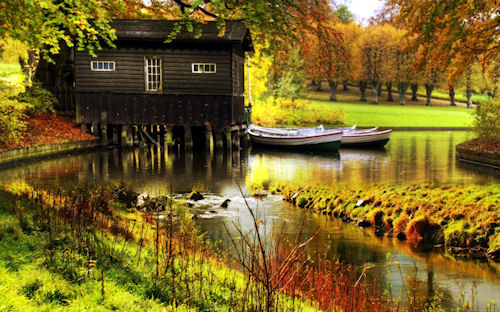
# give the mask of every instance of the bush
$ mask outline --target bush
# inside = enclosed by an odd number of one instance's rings
[[[24,114],[25,108],[22,104],[5,96],[1,91],[0,93],[0,143],[5,143],[11,141],[16,141],[19,139],[20,133],[26,129],[26,122],[22,119],[26,116]]]
[[[319,124],[330,126],[342,125],[345,116],[343,110],[336,110],[328,106],[313,105],[308,100],[300,99],[294,100],[283,98],[275,98],[269,97],[255,103],[252,110],[252,123],[268,126],[273,126],[277,125],[286,126],[316,126]]]
[[[53,94],[42,87],[40,83],[34,83],[31,87],[26,88],[25,92],[19,94],[15,99],[22,103],[25,103],[28,114],[32,116],[41,113],[54,112],[54,107],[57,103],[57,100]]]
[[[496,98],[477,106],[475,114],[475,130],[481,138],[487,138],[496,139],[500,140],[500,98]]]

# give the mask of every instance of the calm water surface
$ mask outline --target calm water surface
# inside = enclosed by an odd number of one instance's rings
[[[139,192],[164,193],[170,186],[178,193],[188,193],[194,184],[202,183],[210,189],[211,194],[192,209],[200,216],[199,223],[210,239],[227,244],[229,235],[222,224],[240,223],[243,228],[251,228],[251,222],[238,186],[244,187],[250,183],[270,183],[277,181],[363,184],[375,182],[388,184],[401,182],[420,183],[451,183],[462,184],[475,183],[484,184],[500,182],[500,171],[484,169],[455,161],[455,145],[473,137],[469,132],[394,132],[390,142],[384,149],[374,150],[341,149],[339,153],[299,153],[263,150],[253,150],[230,154],[214,153],[176,154],[147,150],[123,151],[112,149],[77,155],[71,155],[0,168],[0,182],[4,184],[22,183],[47,187],[77,183],[100,182],[123,183]],[[459,302],[461,290],[465,290],[466,301],[471,299],[471,284],[477,293],[478,306],[483,310],[491,299],[500,304],[500,265],[468,260],[458,260],[442,252],[417,252],[392,239],[375,237],[370,230],[363,230],[329,217],[312,213],[289,206],[278,197],[270,196],[262,200],[247,198],[251,207],[256,208],[260,219],[264,219],[269,228],[285,223],[285,234],[293,238],[304,221],[305,235],[313,233],[320,227],[319,236],[313,242],[309,252],[326,252],[333,257],[338,257],[357,266],[370,265],[369,275],[378,279],[385,290],[391,285],[396,298],[400,296],[404,280],[408,287],[408,278],[418,277],[418,292],[423,296],[431,296],[438,287],[444,296],[444,305],[451,311]],[[388,254],[392,262],[399,261],[403,277],[395,266],[387,264]],[[219,208],[220,203],[227,198],[231,199],[228,209]]]

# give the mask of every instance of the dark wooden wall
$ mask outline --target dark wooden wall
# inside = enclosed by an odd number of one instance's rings
[[[152,124],[172,126],[209,126],[216,128],[245,124],[244,107],[244,52],[240,44],[222,43],[186,43],[171,45],[155,42],[119,42],[116,49],[108,49],[98,52],[98,57],[94,58],[83,52],[75,52],[75,101],[77,108],[77,122],[122,125]],[[162,91],[150,92],[145,90],[145,78],[144,59],[148,56],[160,57],[162,61]],[[216,63],[217,67],[216,73],[192,74],[192,63]],[[115,61],[115,71],[108,72],[92,71],[90,67],[92,61]]]
[[[231,45],[214,48],[197,48],[193,45],[177,49],[152,47],[138,48],[145,45],[138,44],[135,48],[126,46],[99,51],[96,59],[83,52],[77,52],[75,59],[75,79],[77,92],[90,92],[94,91],[105,92],[137,93],[145,92],[145,82],[144,57],[154,56],[162,58],[162,91],[152,93],[177,94],[211,94],[226,95],[233,94],[232,86]],[[200,74],[192,73],[191,63],[217,63],[217,72],[213,74],[206,73]],[[102,61],[115,61],[115,71],[107,72],[91,71],[90,63],[97,60]]]
[[[233,94],[240,95],[240,96],[244,94],[244,52],[240,45],[234,45],[232,51],[232,56],[231,54],[232,62],[232,90]]]
[[[215,128],[239,124],[243,124],[245,120],[243,103],[244,98],[240,96],[222,95],[181,95],[126,93],[94,92],[78,92],[75,99],[79,105],[78,122],[123,125],[144,125],[148,124],[174,126],[210,126]]]

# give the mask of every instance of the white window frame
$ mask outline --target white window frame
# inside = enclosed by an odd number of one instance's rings
[[[201,74],[205,73],[206,74],[215,74],[216,72],[216,63],[192,63],[192,73]],[[211,70],[210,66],[213,66],[213,70]],[[206,66],[208,66],[209,67],[207,71]]]
[[[145,87],[146,91],[153,92],[157,92],[162,90],[162,61],[161,57],[155,56],[148,56],[144,58],[145,82]]]
[[[115,61],[91,61],[90,63],[90,67],[91,71],[107,72],[114,71],[116,70],[116,66]],[[105,67],[104,64],[107,64],[107,68],[105,70],[104,67]],[[112,64],[114,66],[112,66],[113,68],[111,70],[110,65]],[[101,68],[99,68],[99,64],[102,64]],[[94,63],[95,64],[97,65],[95,69],[94,67]]]

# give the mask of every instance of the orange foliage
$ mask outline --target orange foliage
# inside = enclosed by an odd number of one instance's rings
[[[95,139],[95,137],[83,131],[74,124],[71,117],[58,115],[46,114],[42,114],[26,119],[27,125],[27,129],[21,136],[21,140],[18,142],[9,142],[3,145],[0,145],[0,152],[2,151],[19,148],[42,145],[61,143],[71,141],[78,141]]]
[[[407,28],[411,37],[411,49],[416,50],[420,47],[424,47],[418,58],[418,67],[422,68],[429,63],[433,66],[444,68],[453,63],[454,67],[450,77],[452,81],[456,80],[469,65],[478,59],[486,67],[492,58],[496,57],[500,51],[499,37],[500,33],[500,1],[470,1],[466,0],[450,1],[420,0],[389,0],[388,7],[397,13],[397,21]]]

